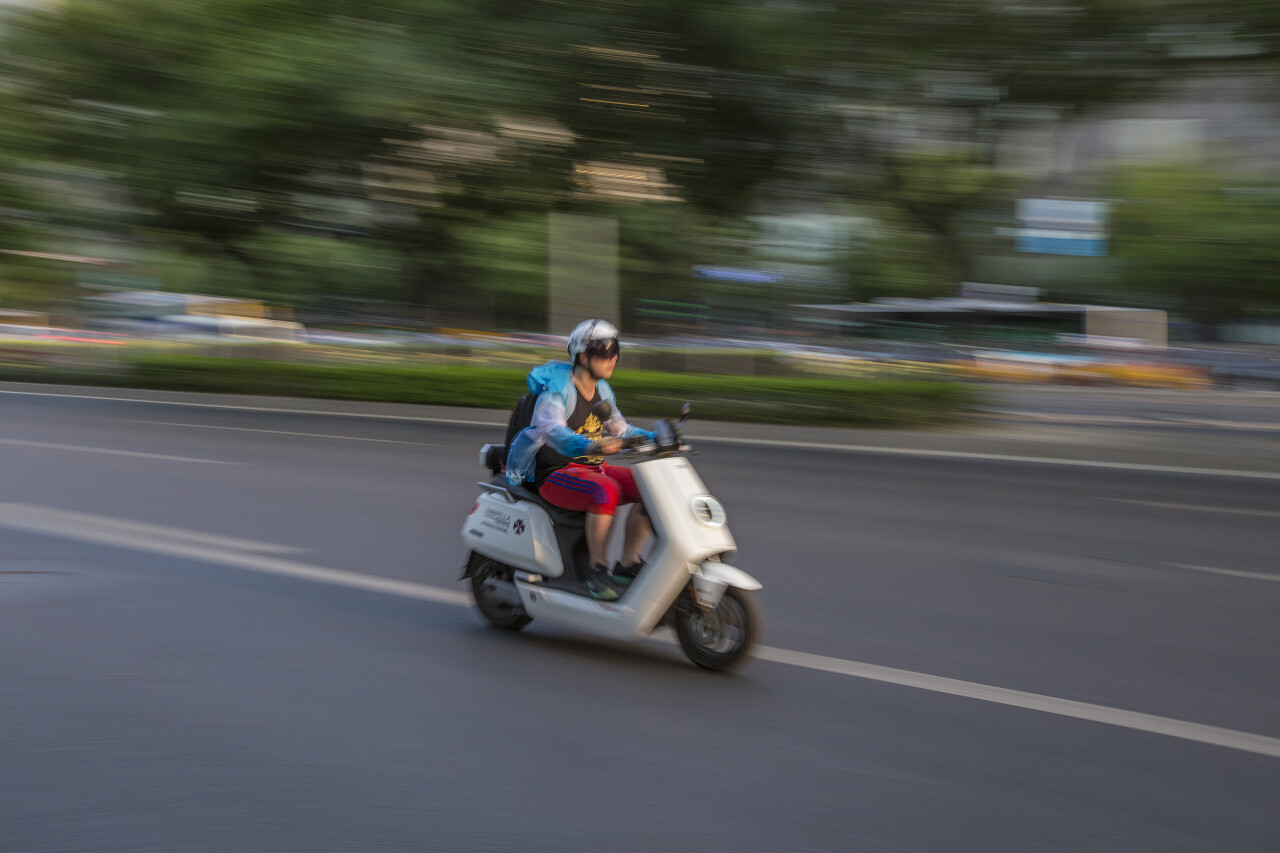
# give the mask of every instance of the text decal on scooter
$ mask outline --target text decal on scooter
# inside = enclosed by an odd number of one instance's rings
[[[512,518],[510,514],[494,508],[487,508],[480,522],[481,526],[487,527],[502,533],[508,532],[511,526]]]

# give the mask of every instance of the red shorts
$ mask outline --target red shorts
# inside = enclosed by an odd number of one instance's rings
[[[539,489],[539,494],[549,502],[565,509],[588,512],[593,514],[614,515],[618,505],[638,502],[640,497],[630,469],[604,464],[597,466],[573,463],[550,474]]]

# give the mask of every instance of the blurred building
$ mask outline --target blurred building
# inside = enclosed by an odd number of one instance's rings
[[[1155,162],[1171,160],[1210,164],[1219,163],[1244,172],[1274,172],[1280,168],[1280,115],[1275,108],[1275,93],[1280,90],[1280,76],[1267,68],[1257,68],[1249,63],[1207,62],[1197,63],[1194,73],[1165,82],[1157,93],[1146,100],[1118,104],[1081,118],[1069,118],[1050,111],[1026,113],[1004,136],[997,149],[996,164],[1002,169],[1067,189],[1077,180],[1114,164]]]
[[[265,319],[267,310],[261,301],[148,290],[137,290],[101,294],[82,298],[81,303],[87,316],[102,319],[119,318],[145,320],[174,315],[230,316],[255,319]]]
[[[1033,288],[966,283],[955,298],[880,298],[868,303],[791,306],[790,325],[828,338],[857,337],[983,344],[1028,344],[1101,339],[1149,348],[1162,348],[1168,345],[1167,316],[1165,311],[1094,305],[1046,303],[1038,301],[1039,291]]]
[[[84,297],[81,301],[84,325],[98,330],[120,332],[149,337],[244,338],[260,340],[302,340],[305,334],[305,326],[292,320],[270,319],[270,310],[261,301],[159,291],[140,290],[114,292]]]

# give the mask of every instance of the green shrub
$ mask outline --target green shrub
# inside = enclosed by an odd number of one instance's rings
[[[427,366],[303,364],[289,362],[182,355],[145,354],[132,356],[117,374],[105,376],[83,371],[22,366],[0,371],[0,379],[114,385],[144,389],[318,398],[361,401],[508,409],[524,390],[526,370],[519,368],[449,365]],[[954,420],[975,401],[972,387],[942,380],[847,379],[680,374],[630,370],[620,373],[613,383],[625,412],[632,418],[677,417],[682,402],[692,402],[697,419],[782,424],[889,427],[936,424]]]

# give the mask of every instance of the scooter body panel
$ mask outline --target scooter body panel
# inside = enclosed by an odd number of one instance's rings
[[[683,456],[656,459],[633,465],[632,471],[657,536],[673,554],[677,554],[688,565],[687,572],[712,557],[732,558],[736,553],[736,544],[729,530],[724,508],[709,492],[689,461]]]
[[[680,456],[642,460],[630,466],[655,532],[655,543],[644,568],[618,601],[605,602],[516,576],[513,583],[521,606],[532,619],[620,640],[640,639],[652,631],[695,576],[715,572],[719,560],[732,558],[737,550],[721,505],[711,496],[688,460]],[[474,550],[524,572],[559,578],[564,571],[550,516],[541,508],[495,489],[482,494],[463,528],[463,540]],[[712,583],[760,588],[746,573],[726,565]],[[713,569],[702,570],[712,560]]]
[[[475,510],[465,519],[461,537],[471,549],[500,562],[532,573],[559,578],[565,571],[551,519],[547,512],[540,507],[527,501],[515,500],[505,493],[492,490],[479,495]]]
[[[522,606],[534,620],[567,627],[618,640],[632,640],[642,638],[648,632],[639,628],[647,619],[653,603],[640,601],[629,593],[618,601],[607,602],[541,585],[518,580],[514,583],[519,592]],[[652,617],[652,625],[661,617],[666,608]]]

